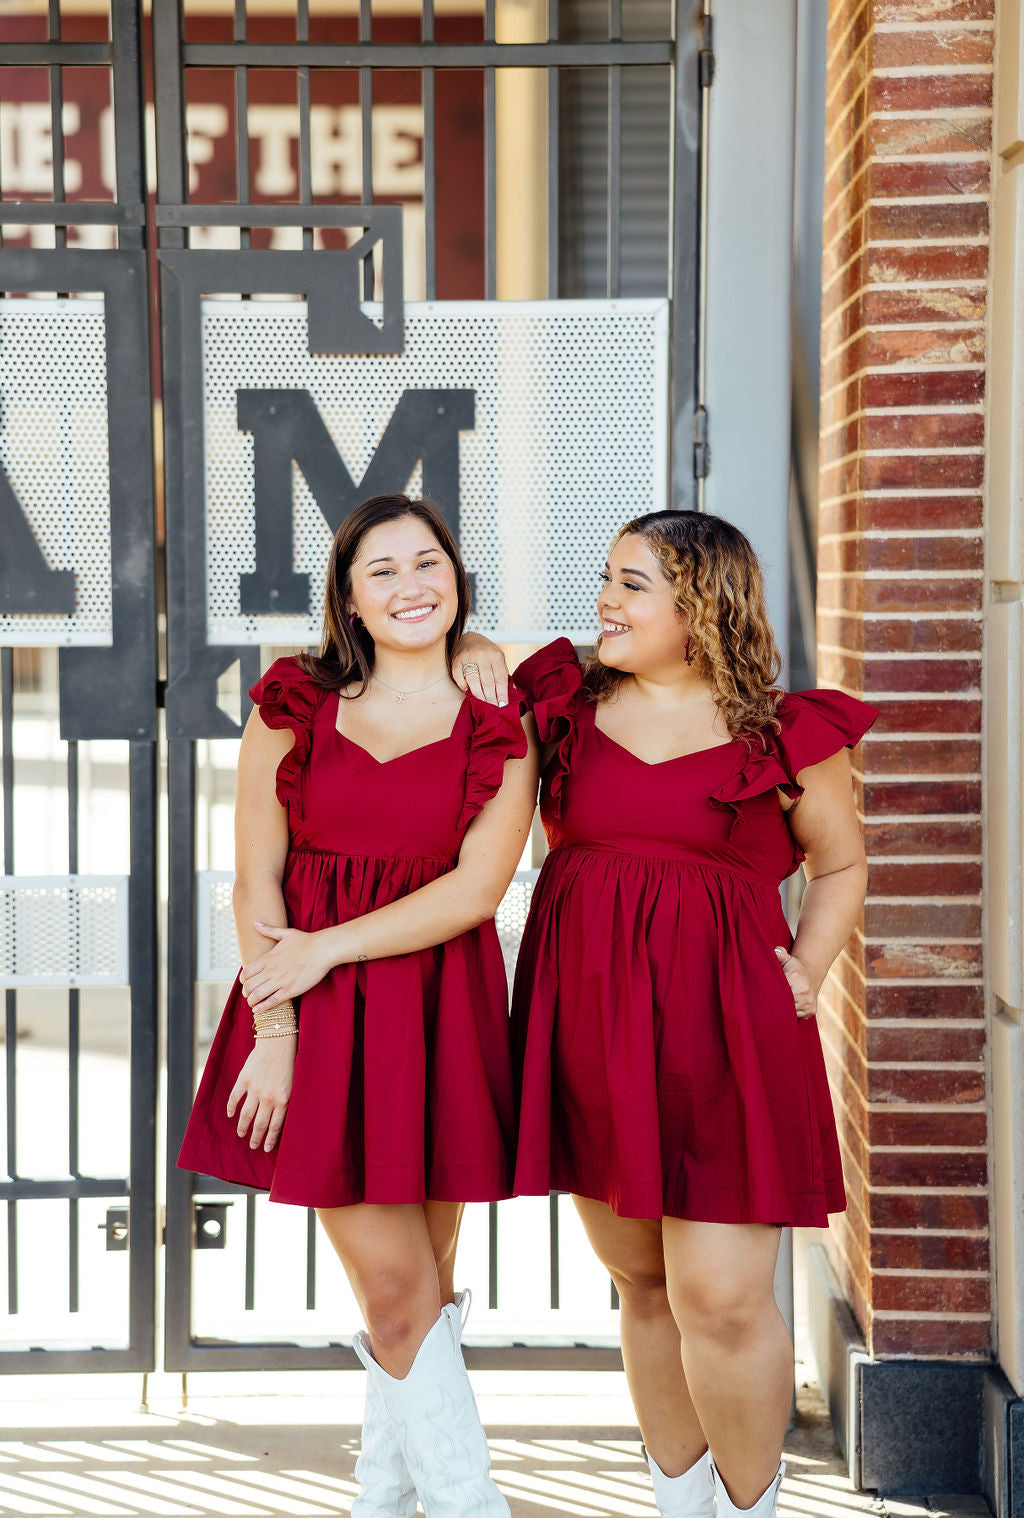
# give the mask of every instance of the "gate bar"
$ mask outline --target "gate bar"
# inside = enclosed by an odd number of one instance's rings
[[[621,208],[622,194],[621,171],[622,137],[622,69],[618,63],[609,68],[607,78],[607,123],[608,145],[607,206],[607,251],[606,290],[608,298],[617,299],[621,292]],[[611,40],[622,43],[622,0],[608,0],[608,27]]]
[[[4,201],[0,207],[0,223],[33,224],[53,224],[59,226],[86,224],[109,224],[121,227],[141,227],[145,220],[145,209],[141,204],[120,206],[110,202],[32,202]]]
[[[484,80],[484,196],[485,300],[495,300],[497,291],[497,182],[496,107],[496,80],[493,66],[485,65]],[[495,45],[496,29],[496,0],[484,0],[484,45]]]
[[[193,824],[196,793],[194,747],[190,739],[170,739],[167,744],[167,801],[169,834],[167,948],[168,1037],[166,1058],[168,1147],[166,1189],[168,1225],[165,1240],[164,1364],[168,1370],[193,1369],[193,1357],[187,1352],[182,1362],[171,1346],[191,1344],[191,1281],[193,1241],[192,1184],[189,1176],[175,1167],[176,1148],[184,1134],[176,1129],[177,1115],[191,1106],[194,1056],[191,1040],[192,1019],[174,1017],[175,1006],[194,1007],[195,925],[192,894],[196,863]],[[179,478],[175,455],[170,452],[166,462],[169,487]],[[182,1025],[190,1031],[189,1047],[182,1045],[178,1031]],[[168,301],[164,297],[164,321],[168,321]]]
[[[436,172],[434,138],[436,114],[435,69],[427,67],[422,70],[421,89],[424,118],[423,159],[423,176],[425,278],[424,291],[426,301],[436,301]]]
[[[560,90],[559,71],[557,67],[547,67],[547,160],[548,182],[547,207],[547,293],[549,299],[558,299],[560,292],[560,279],[559,240],[560,232],[559,201],[561,140],[560,135]],[[549,43],[557,43],[559,35],[559,0],[548,0],[548,22],[547,33]]]
[[[145,222],[146,187],[144,132],[143,69],[140,41],[140,19],[136,0],[111,0],[110,24],[112,37],[111,70],[112,103],[115,124],[114,143],[116,195],[118,201],[139,215],[124,218],[117,245],[124,249],[140,249],[144,246],[142,227]]]
[[[35,67],[48,67],[53,64],[81,66],[88,65],[109,66],[112,60],[113,50],[111,42],[50,42],[42,40],[15,43],[9,42],[0,43],[0,66]]]
[[[79,1180],[80,1060],[80,993],[78,987],[69,987],[68,994],[68,1172],[74,1178]],[[79,868],[79,803],[80,795],[79,746],[77,740],[68,740],[67,745],[68,852],[68,874],[77,875]],[[69,1312],[79,1311],[79,1211],[77,1195],[68,1198],[68,1290]]]
[[[296,75],[299,127],[298,158],[299,200],[302,205],[312,205],[311,162],[311,83],[309,66],[305,65],[297,68]],[[309,43],[309,0],[297,0],[296,29],[297,40],[301,43]],[[302,229],[302,246],[304,250],[313,250],[313,234],[311,226],[305,224]]]
[[[449,69],[513,68],[672,64],[673,52],[670,42],[500,43],[486,41],[480,44],[284,43],[280,44],[186,43],[181,48],[184,65],[217,68],[247,67],[276,69],[309,66],[343,69],[365,68],[420,70],[426,66]]]
[[[155,1365],[155,1335],[154,1314],[157,1229],[156,1192],[156,1115],[158,1086],[157,819],[159,798],[156,744],[150,740],[129,741],[130,849],[129,909],[130,1018],[130,1144],[129,1245],[130,1251],[129,1350],[121,1358],[121,1369],[146,1371]],[[148,343],[144,350],[148,370]]]
[[[14,874],[14,768],[13,745],[13,649],[4,646],[0,651],[0,740],[2,744],[2,768],[4,847],[4,872],[8,875]],[[5,1079],[7,1171],[12,1176],[17,1174],[16,1074],[17,989],[9,987],[5,991]],[[14,1315],[18,1308],[17,1203],[13,1196],[7,1199],[7,1283],[8,1312]]]
[[[238,202],[244,204],[250,200],[250,148],[248,126],[248,70],[243,66],[234,71],[236,126],[236,190]],[[244,43],[247,37],[247,23],[246,0],[234,0],[234,41]],[[244,250],[251,246],[251,229],[244,226],[240,228],[240,248]]]

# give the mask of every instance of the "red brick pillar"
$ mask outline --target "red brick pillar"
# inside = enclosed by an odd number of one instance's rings
[[[857,790],[866,825],[871,880],[864,921],[829,979],[820,1018],[837,1107],[850,1207],[829,1233],[831,1259],[872,1355],[981,1360],[991,1346],[981,874],[981,666],[983,575],[982,498],[993,0],[834,0],[830,6],[824,235],[818,670],[821,679],[877,704],[882,716],[855,756]]]

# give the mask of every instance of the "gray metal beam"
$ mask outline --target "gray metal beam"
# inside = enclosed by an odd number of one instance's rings
[[[788,504],[790,448],[791,303],[797,0],[714,0],[716,74],[710,93],[706,402],[712,467],[705,484],[704,508],[733,522],[749,536],[766,569],[769,612],[785,661],[788,655]]]
[[[588,67],[592,66],[670,64],[673,60],[672,42],[532,43],[506,44],[486,41],[478,44],[287,43],[275,44],[192,43],[183,45],[183,61],[186,66],[267,68],[312,67],[392,69],[514,67]]]

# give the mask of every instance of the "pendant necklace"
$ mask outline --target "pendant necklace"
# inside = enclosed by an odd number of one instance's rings
[[[402,690],[387,683],[375,674],[371,674],[371,679],[396,695],[397,703],[402,704],[408,695],[415,695],[423,693],[435,687],[451,677],[446,674],[424,687],[409,691]]]

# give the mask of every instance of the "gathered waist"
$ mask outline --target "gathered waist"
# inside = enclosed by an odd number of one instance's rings
[[[783,881],[728,862],[699,855],[688,855],[676,849],[671,850],[645,846],[643,851],[619,847],[609,843],[595,841],[584,843],[567,843],[556,845],[547,855],[545,864],[553,867],[560,861],[567,863],[581,857],[592,856],[619,859],[634,867],[648,865],[696,869],[707,874],[721,874],[735,876],[750,884],[777,893]]]
[[[450,869],[457,861],[454,855],[399,853],[377,854],[343,850],[334,850],[305,845],[292,845],[288,852],[288,861],[303,858],[326,861],[338,864],[399,865],[403,863],[413,865],[434,865]]]

